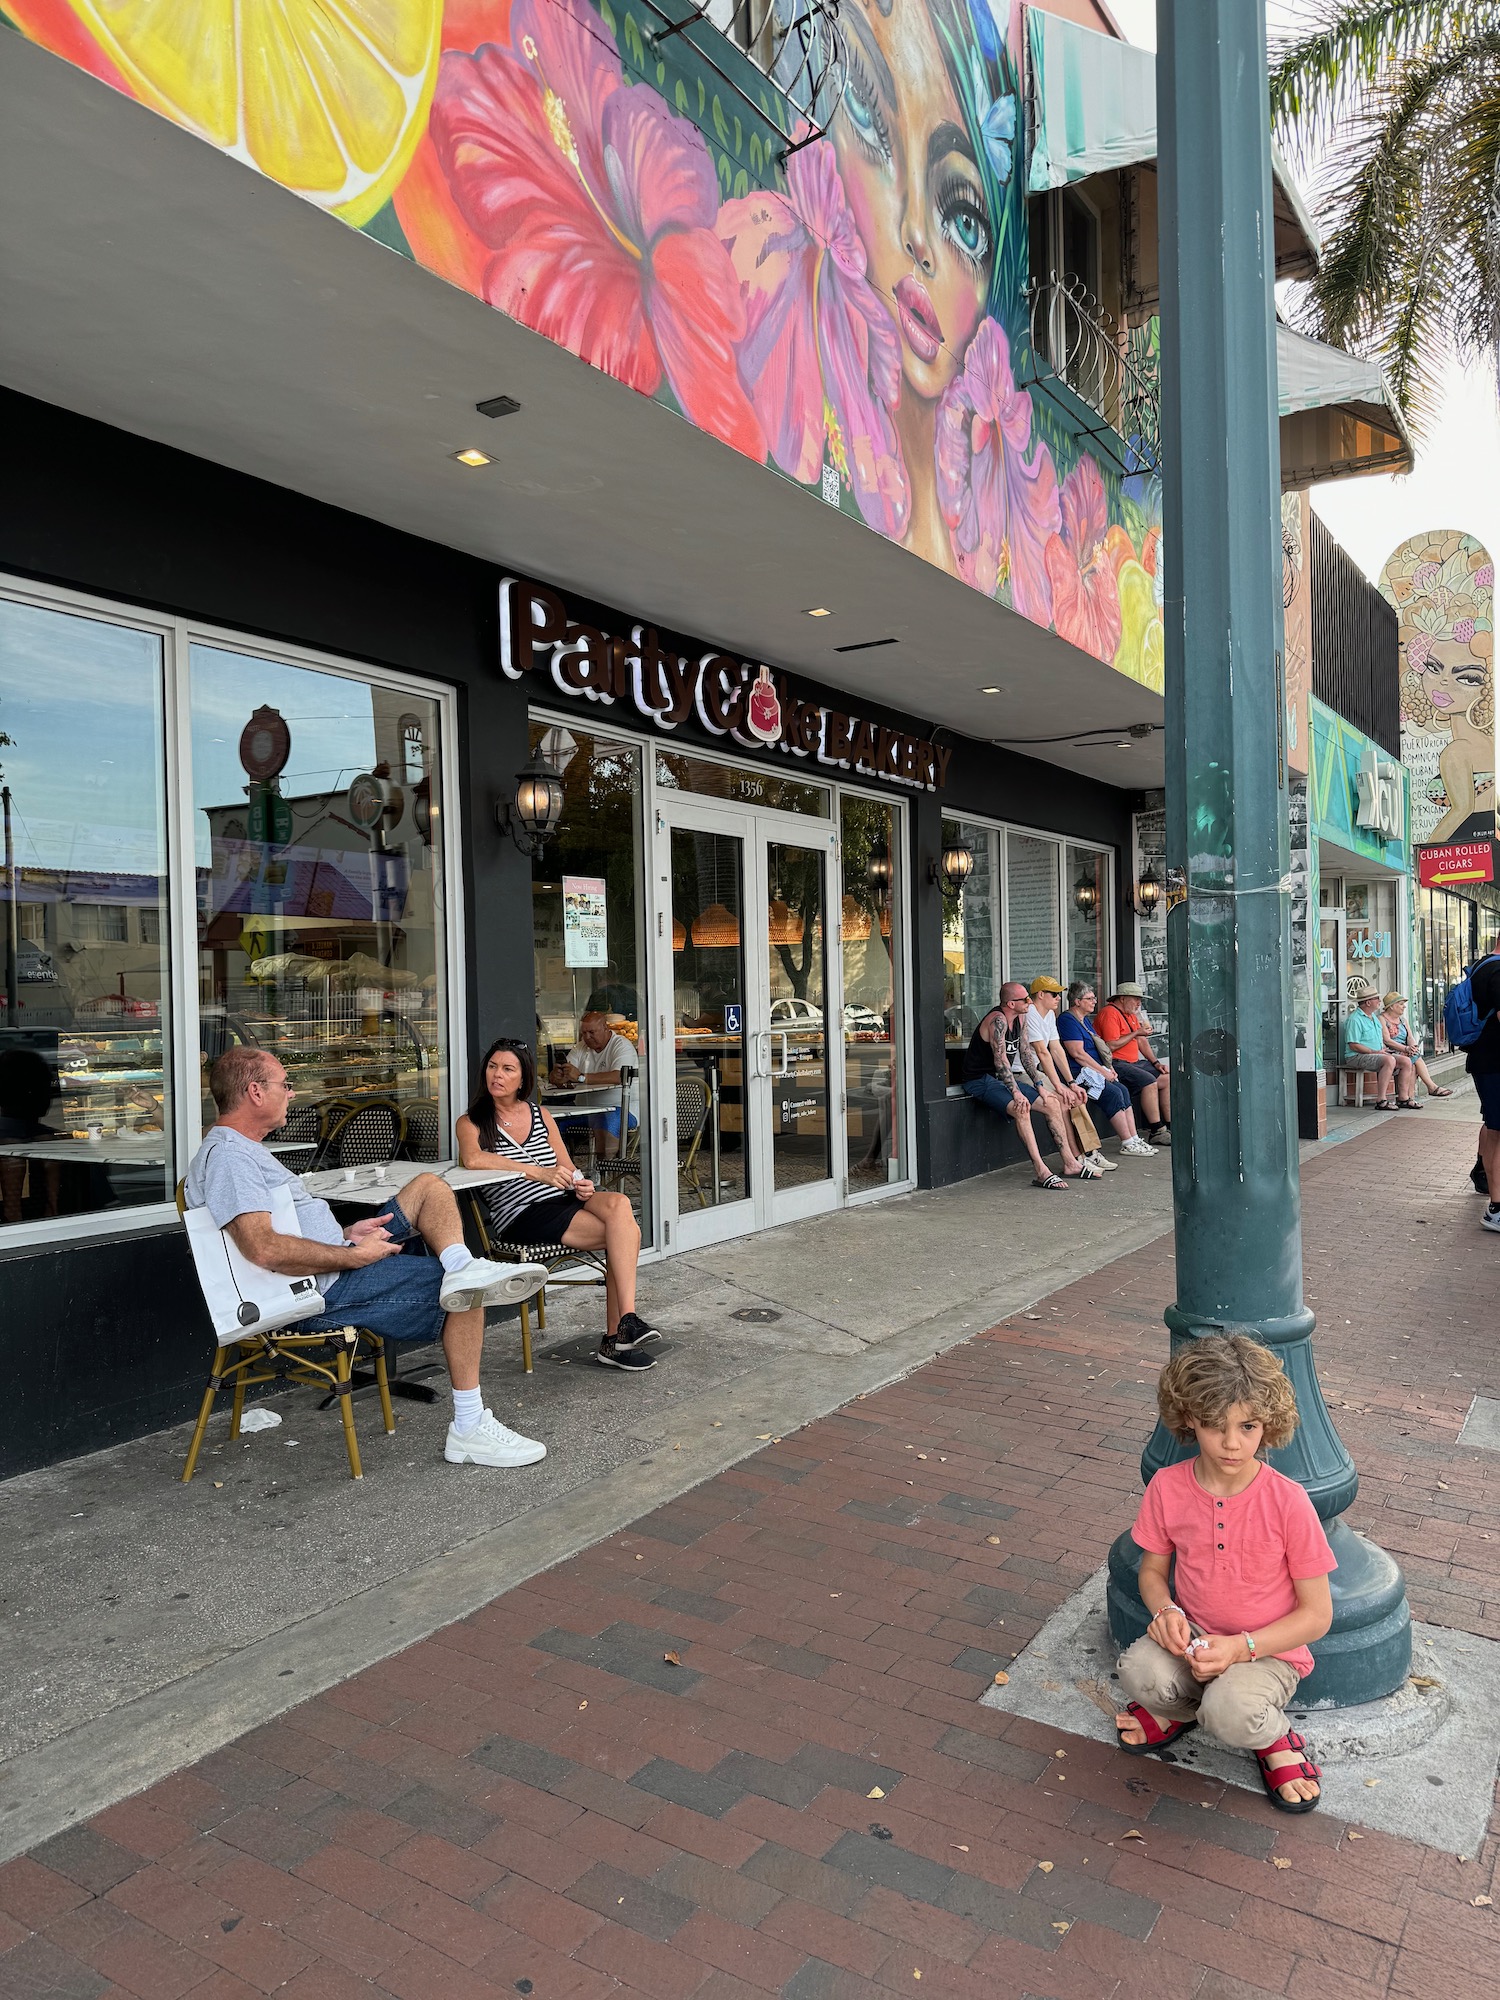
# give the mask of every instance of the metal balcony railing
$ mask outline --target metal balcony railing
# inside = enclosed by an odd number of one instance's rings
[[[799,130],[784,149],[787,155],[825,134],[843,98],[847,74],[845,42],[839,19],[840,0],[712,0],[681,13],[682,0],[644,0],[660,24],[648,38],[649,46],[661,53],[676,36],[688,41],[701,59],[759,116],[764,113],[734,72],[736,65],[715,60],[714,35],[723,36],[776,87],[795,113]]]
[[[1117,323],[1076,276],[1052,272],[1046,279],[1032,278],[1028,288],[1035,385],[1050,393],[1050,382],[1058,382],[1097,415],[1124,446],[1123,460],[1117,447],[1111,450],[1124,472],[1160,471],[1160,398],[1156,373],[1133,354],[1129,331]]]

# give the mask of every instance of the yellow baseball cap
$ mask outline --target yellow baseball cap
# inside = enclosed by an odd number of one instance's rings
[[[1065,990],[1060,982],[1046,975],[1040,975],[1031,982],[1027,992],[1034,998],[1043,993],[1062,994]]]

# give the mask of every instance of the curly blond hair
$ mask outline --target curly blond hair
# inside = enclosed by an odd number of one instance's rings
[[[1192,1441],[1195,1424],[1218,1425],[1232,1406],[1243,1403],[1263,1426],[1262,1448],[1272,1450],[1287,1444],[1300,1422],[1295,1395],[1279,1358],[1267,1347],[1247,1335],[1208,1335],[1191,1341],[1175,1354],[1161,1373],[1156,1391],[1162,1424],[1180,1441]]]

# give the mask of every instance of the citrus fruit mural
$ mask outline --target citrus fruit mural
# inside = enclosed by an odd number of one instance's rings
[[[388,201],[424,131],[440,54],[442,0],[6,0],[6,10],[27,35],[357,226]]]

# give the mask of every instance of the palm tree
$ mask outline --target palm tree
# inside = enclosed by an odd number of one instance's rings
[[[1293,24],[1272,38],[1270,80],[1272,119],[1305,160],[1323,155],[1317,199],[1325,237],[1322,267],[1295,312],[1307,332],[1380,361],[1402,410],[1418,424],[1429,409],[1444,354],[1495,356],[1500,335],[1500,0],[1303,0]]]

